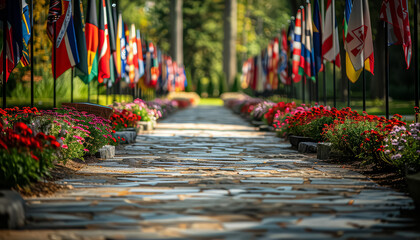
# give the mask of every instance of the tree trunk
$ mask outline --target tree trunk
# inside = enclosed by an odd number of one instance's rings
[[[183,0],[171,0],[170,16],[171,22],[171,54],[173,59],[177,62],[178,66],[179,66],[183,65],[183,27],[182,8]]]
[[[234,83],[237,70],[236,50],[237,28],[237,0],[225,0],[224,21],[224,31],[223,54],[223,70],[226,78],[225,78],[229,86],[232,87]]]
[[[372,78],[370,91],[371,95],[371,99],[380,98],[384,97],[385,65],[385,47],[386,47],[384,39],[384,33],[383,21],[377,21],[377,34],[374,43],[375,64],[374,68],[375,74]]]

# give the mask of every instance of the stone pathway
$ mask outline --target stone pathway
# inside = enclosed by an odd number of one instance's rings
[[[420,239],[418,225],[413,219],[402,217],[401,212],[414,210],[412,200],[405,195],[377,185],[362,175],[342,168],[317,161],[313,155],[302,155],[291,149],[289,144],[275,137],[273,133],[259,132],[223,107],[200,106],[178,112],[159,124],[154,133],[137,137],[136,144],[128,145],[113,159],[90,164],[71,178],[62,180],[62,184],[71,184],[74,189],[57,192],[54,196],[42,198],[28,198],[28,224],[26,229],[18,231],[0,231],[0,239],[239,239]]]

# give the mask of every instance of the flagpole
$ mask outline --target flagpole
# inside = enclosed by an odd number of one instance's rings
[[[54,29],[53,30],[54,37],[53,40],[53,54],[54,58],[53,65],[53,100],[53,108],[56,108],[56,43],[57,39],[56,32],[56,22],[54,22],[53,25]]]
[[[362,68],[362,72],[363,84],[363,111],[366,111],[366,85],[365,72],[364,68]]]
[[[347,104],[349,108],[350,106],[350,87],[351,89],[350,81],[351,80],[347,79],[348,88],[347,99]]]
[[[88,85],[88,89],[87,100],[88,104],[90,101],[90,83],[92,82],[90,82],[86,85]]]
[[[34,67],[34,57],[33,59],[34,51],[33,46],[34,30],[33,25],[34,27],[33,14],[33,4],[34,0],[31,0],[30,11],[31,16],[30,14],[31,20],[30,18],[31,32],[30,42],[31,46],[31,58],[30,62],[31,66],[30,65],[31,71],[31,107],[34,107],[34,73],[33,75]]]
[[[106,101],[105,105],[108,105],[108,100],[109,92],[109,88],[107,84],[106,86]]]
[[[306,12],[304,10],[304,6],[301,6],[302,15],[301,20],[302,18],[302,33],[305,32],[305,35],[301,34],[302,40],[300,41],[305,42],[306,38],[307,37],[303,37],[306,36]],[[302,76],[303,76],[302,83],[302,103],[305,103],[305,92],[306,76],[304,72],[304,70]]]
[[[385,36],[384,40],[385,38],[385,100],[386,114],[386,118],[389,119],[389,56],[388,37],[388,23],[384,21]]]
[[[7,59],[7,46],[6,48],[7,43],[6,38],[7,40],[7,33],[6,35],[7,27],[7,23],[6,25],[7,19],[7,9],[6,5],[7,3],[6,1],[4,7],[3,12],[4,10],[3,19],[3,75],[2,86],[3,108],[6,108],[7,104],[6,101],[6,97],[7,77],[7,69],[6,71],[7,65],[6,63]]]
[[[336,60],[332,61],[333,65],[333,105],[335,109],[336,107],[336,68],[335,61]]]
[[[418,28],[418,7],[417,0],[413,0],[414,18],[414,60],[415,80],[415,106],[419,107],[419,70],[418,53],[419,49],[418,48],[418,33],[419,35]]]
[[[71,103],[72,103],[74,102],[73,97],[73,92],[74,86],[73,87],[74,82],[73,84],[74,78],[74,69],[72,66],[71,71]]]
[[[97,104],[99,104],[99,94],[100,88],[100,84],[98,81],[97,88],[97,102],[96,100]]]

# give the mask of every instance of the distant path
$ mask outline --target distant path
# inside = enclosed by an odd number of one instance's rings
[[[326,239],[330,238],[347,239],[410,239],[420,238],[420,234],[409,229],[416,226],[412,219],[400,218],[401,210],[413,210],[412,200],[404,195],[379,186],[362,175],[342,168],[317,161],[313,155],[302,155],[291,149],[289,144],[275,137],[273,133],[259,132],[225,108],[213,106],[201,106],[177,112],[171,117],[159,123],[153,134],[138,136],[136,144],[126,146],[114,159],[91,164],[63,182],[73,185],[74,189],[61,191],[51,197],[27,199],[30,223],[25,231],[0,231],[0,239],[106,239],[254,239]]]

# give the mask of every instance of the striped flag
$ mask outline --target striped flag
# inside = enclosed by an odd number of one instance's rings
[[[87,80],[87,75],[89,74],[88,67],[87,55],[88,55],[86,43],[85,30],[85,26],[83,12],[83,6],[82,1],[78,0],[74,0],[73,3],[74,3],[73,8],[73,14],[75,30],[77,46],[80,60],[78,64],[76,66],[77,71],[76,72],[77,75],[81,75],[83,80],[83,78]]]
[[[287,37],[288,50],[287,53],[288,59],[290,58],[293,52],[294,34],[295,24],[295,20],[291,20],[290,23],[289,28],[288,26]]]
[[[292,64],[292,78],[294,82],[298,82],[301,80],[301,76],[299,74],[299,68],[301,56],[301,49],[302,45],[301,41],[302,41],[301,35],[302,27],[301,23],[302,11],[303,10],[299,9],[297,15],[295,22],[294,35],[293,47]]]
[[[314,52],[313,50],[314,55],[315,67],[315,72],[319,72],[323,70],[322,59],[322,38],[321,40],[322,34],[322,19],[318,0],[314,0],[314,5],[313,26],[313,46]]]
[[[144,69],[144,64],[143,57],[142,44],[141,39],[140,30],[137,30],[136,38],[137,44],[138,59],[139,71],[139,78],[141,78],[144,74],[145,70]]]
[[[335,62],[335,65],[340,68],[341,66],[339,45],[338,30],[335,13],[335,0],[328,0],[327,5],[325,16],[325,20],[323,36],[322,53],[324,59],[330,62]]]
[[[98,51],[99,55],[98,74],[98,82],[103,83],[105,79],[111,78],[110,65],[110,54],[111,56],[110,49],[109,36],[108,25],[106,5],[106,0],[100,0],[99,21],[99,44]]]
[[[19,1],[15,0],[3,0],[1,7],[3,8],[1,13],[6,15],[7,26],[6,35],[6,46],[3,46],[3,48],[0,59],[0,63],[1,81],[3,81],[3,76],[4,72],[3,65],[3,61],[4,47],[6,50],[6,80],[8,80],[10,74],[17,65],[21,59],[22,55],[23,42],[22,29],[22,9]]]
[[[315,68],[313,50],[312,36],[313,34],[312,26],[313,26],[312,20],[311,7],[310,3],[308,3],[305,10],[302,15],[303,21],[306,23],[302,24],[305,26],[305,31],[303,31],[302,36],[301,60],[299,65],[300,69],[299,73],[302,74],[300,75],[306,74],[307,77],[313,79],[311,80],[315,80]]]
[[[381,10],[380,19],[388,23],[388,29],[389,33],[388,44],[390,45],[395,44],[402,45],[403,47],[407,68],[407,70],[410,66],[412,51],[412,46],[410,28],[409,19],[408,4],[407,0],[383,0]]]
[[[347,63],[353,71],[357,71],[356,74],[360,74],[364,65],[365,69],[369,71],[373,74],[374,62],[374,52],[372,36],[369,10],[368,1],[366,0],[360,1],[355,1],[349,20],[348,26],[348,30],[345,41],[345,45],[348,61]],[[353,82],[357,81],[358,75],[355,78],[351,79],[349,75],[349,79]],[[349,73],[347,70],[347,76]]]
[[[63,0],[62,4],[55,1],[50,1],[50,10],[48,16],[47,32],[49,36],[52,41],[54,40],[54,34],[56,37],[56,56],[59,60],[59,64],[56,64],[56,71],[53,73],[56,78],[60,76],[67,70],[75,66],[79,62],[79,58],[76,39],[75,31],[73,23],[71,0]],[[52,54],[52,65],[55,63],[54,54]],[[63,11],[64,15],[61,15],[61,11]],[[56,27],[54,30],[54,22]],[[53,68],[54,71],[54,65]]]
[[[28,46],[31,34],[31,30],[29,14],[29,8],[25,0],[22,0],[22,33],[23,37],[22,46],[23,46],[22,51],[22,56],[20,60],[20,61],[23,66],[27,66],[30,64]]]
[[[281,47],[282,45],[281,49],[279,63],[278,72],[280,77],[281,83],[288,85],[290,84],[289,78],[288,75],[288,56],[289,46],[287,40],[287,35],[285,29],[282,30],[281,39],[282,42]]]
[[[87,55],[88,77],[82,77],[82,79],[86,84],[93,80],[98,74],[98,53],[97,55],[99,41],[98,36],[97,10],[96,4],[96,0],[89,0],[88,2],[87,15],[85,27],[85,33],[86,43]]]

